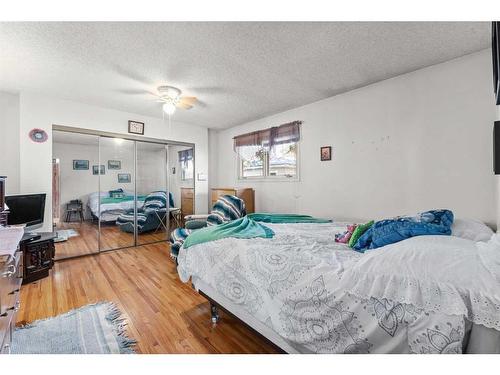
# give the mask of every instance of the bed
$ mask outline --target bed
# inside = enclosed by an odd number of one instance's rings
[[[102,223],[115,223],[119,215],[120,215],[130,209],[134,209],[134,194],[131,192],[126,192],[122,198],[110,198],[108,192],[95,192],[91,194],[90,193],[87,205],[94,219],[100,219]],[[137,207],[141,208],[144,203],[145,196],[138,196]],[[99,215],[99,202],[101,206]]]
[[[416,237],[362,254],[334,241],[335,234],[346,230],[347,223],[323,224],[265,224],[275,231],[274,239],[242,239],[228,238],[179,249],[178,270],[182,282],[192,281],[193,287],[208,298],[212,304],[213,318],[216,319],[216,306],[222,307],[287,353],[500,353],[500,240],[480,243],[451,236],[426,236]]]

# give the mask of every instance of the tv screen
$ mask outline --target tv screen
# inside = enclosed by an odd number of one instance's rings
[[[9,208],[8,223],[10,225],[17,225],[24,224],[29,227],[40,226],[43,222],[44,216],[46,193],[41,194],[33,194],[19,195],[5,196],[5,202]]]
[[[496,104],[500,106],[500,22],[496,21],[497,22],[492,22],[492,51],[493,73],[493,79],[494,91],[496,99]]]

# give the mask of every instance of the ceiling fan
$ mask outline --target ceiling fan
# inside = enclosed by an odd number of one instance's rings
[[[187,110],[191,109],[196,102],[198,98],[190,96],[181,96],[182,91],[179,88],[171,86],[164,85],[157,88],[158,94],[154,94],[157,98],[157,102],[163,103],[162,110],[169,115],[171,115],[175,112],[176,108],[186,109]]]

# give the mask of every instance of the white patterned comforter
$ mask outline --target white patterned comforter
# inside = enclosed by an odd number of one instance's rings
[[[383,291],[375,293],[367,285],[366,292],[359,286],[363,284],[363,265],[370,257],[377,258],[376,251],[361,254],[351,250],[345,245],[333,242],[335,233],[345,230],[345,224],[266,224],[276,232],[273,239],[250,239],[246,240],[229,238],[180,249],[178,271],[182,282],[201,280],[263,323],[286,340],[299,352],[329,353],[460,353],[466,350],[471,333],[472,322],[462,314],[451,314],[445,309],[431,309],[418,301],[418,290],[411,297],[417,298],[414,304],[399,296],[408,296],[404,287],[399,295],[393,294],[394,299],[385,298]],[[421,265],[412,270],[401,256],[409,280],[418,280]],[[450,252],[442,256],[443,262],[461,262]],[[382,258],[392,253],[379,248],[378,253]],[[342,285],[357,285],[356,294]],[[398,264],[394,264],[393,273],[398,274]],[[384,259],[379,257],[379,263],[385,264]],[[376,267],[369,272],[378,273]],[[482,351],[491,349],[480,347]],[[452,281],[444,280],[447,285]]]
[[[106,192],[102,192],[100,193],[96,192],[89,195],[87,206],[95,217],[99,217],[99,203],[100,205],[100,212],[101,214],[100,219],[103,221],[116,221],[117,217],[128,210],[134,208],[135,202],[134,200],[126,200],[118,202],[108,203],[100,203],[101,199],[110,195]],[[138,200],[137,204],[138,208],[142,207],[144,200]],[[133,195],[133,192],[129,192],[128,195]]]

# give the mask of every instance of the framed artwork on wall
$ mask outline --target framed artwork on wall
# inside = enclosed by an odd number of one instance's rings
[[[129,120],[128,123],[128,132],[132,134],[135,134],[144,135],[144,123],[136,121],[133,121]]]
[[[108,169],[111,170],[120,170],[121,168],[121,161],[117,160],[108,160]]]
[[[73,170],[88,170],[89,168],[89,160],[73,160]]]
[[[331,146],[324,146],[320,148],[321,161],[330,161],[332,157],[332,150]]]
[[[104,175],[105,173],[105,167],[104,165],[100,165],[100,173],[99,170],[99,166],[97,165],[92,165],[93,175]]]
[[[131,181],[131,174],[129,173],[119,173],[118,176],[118,183],[130,183]]]

